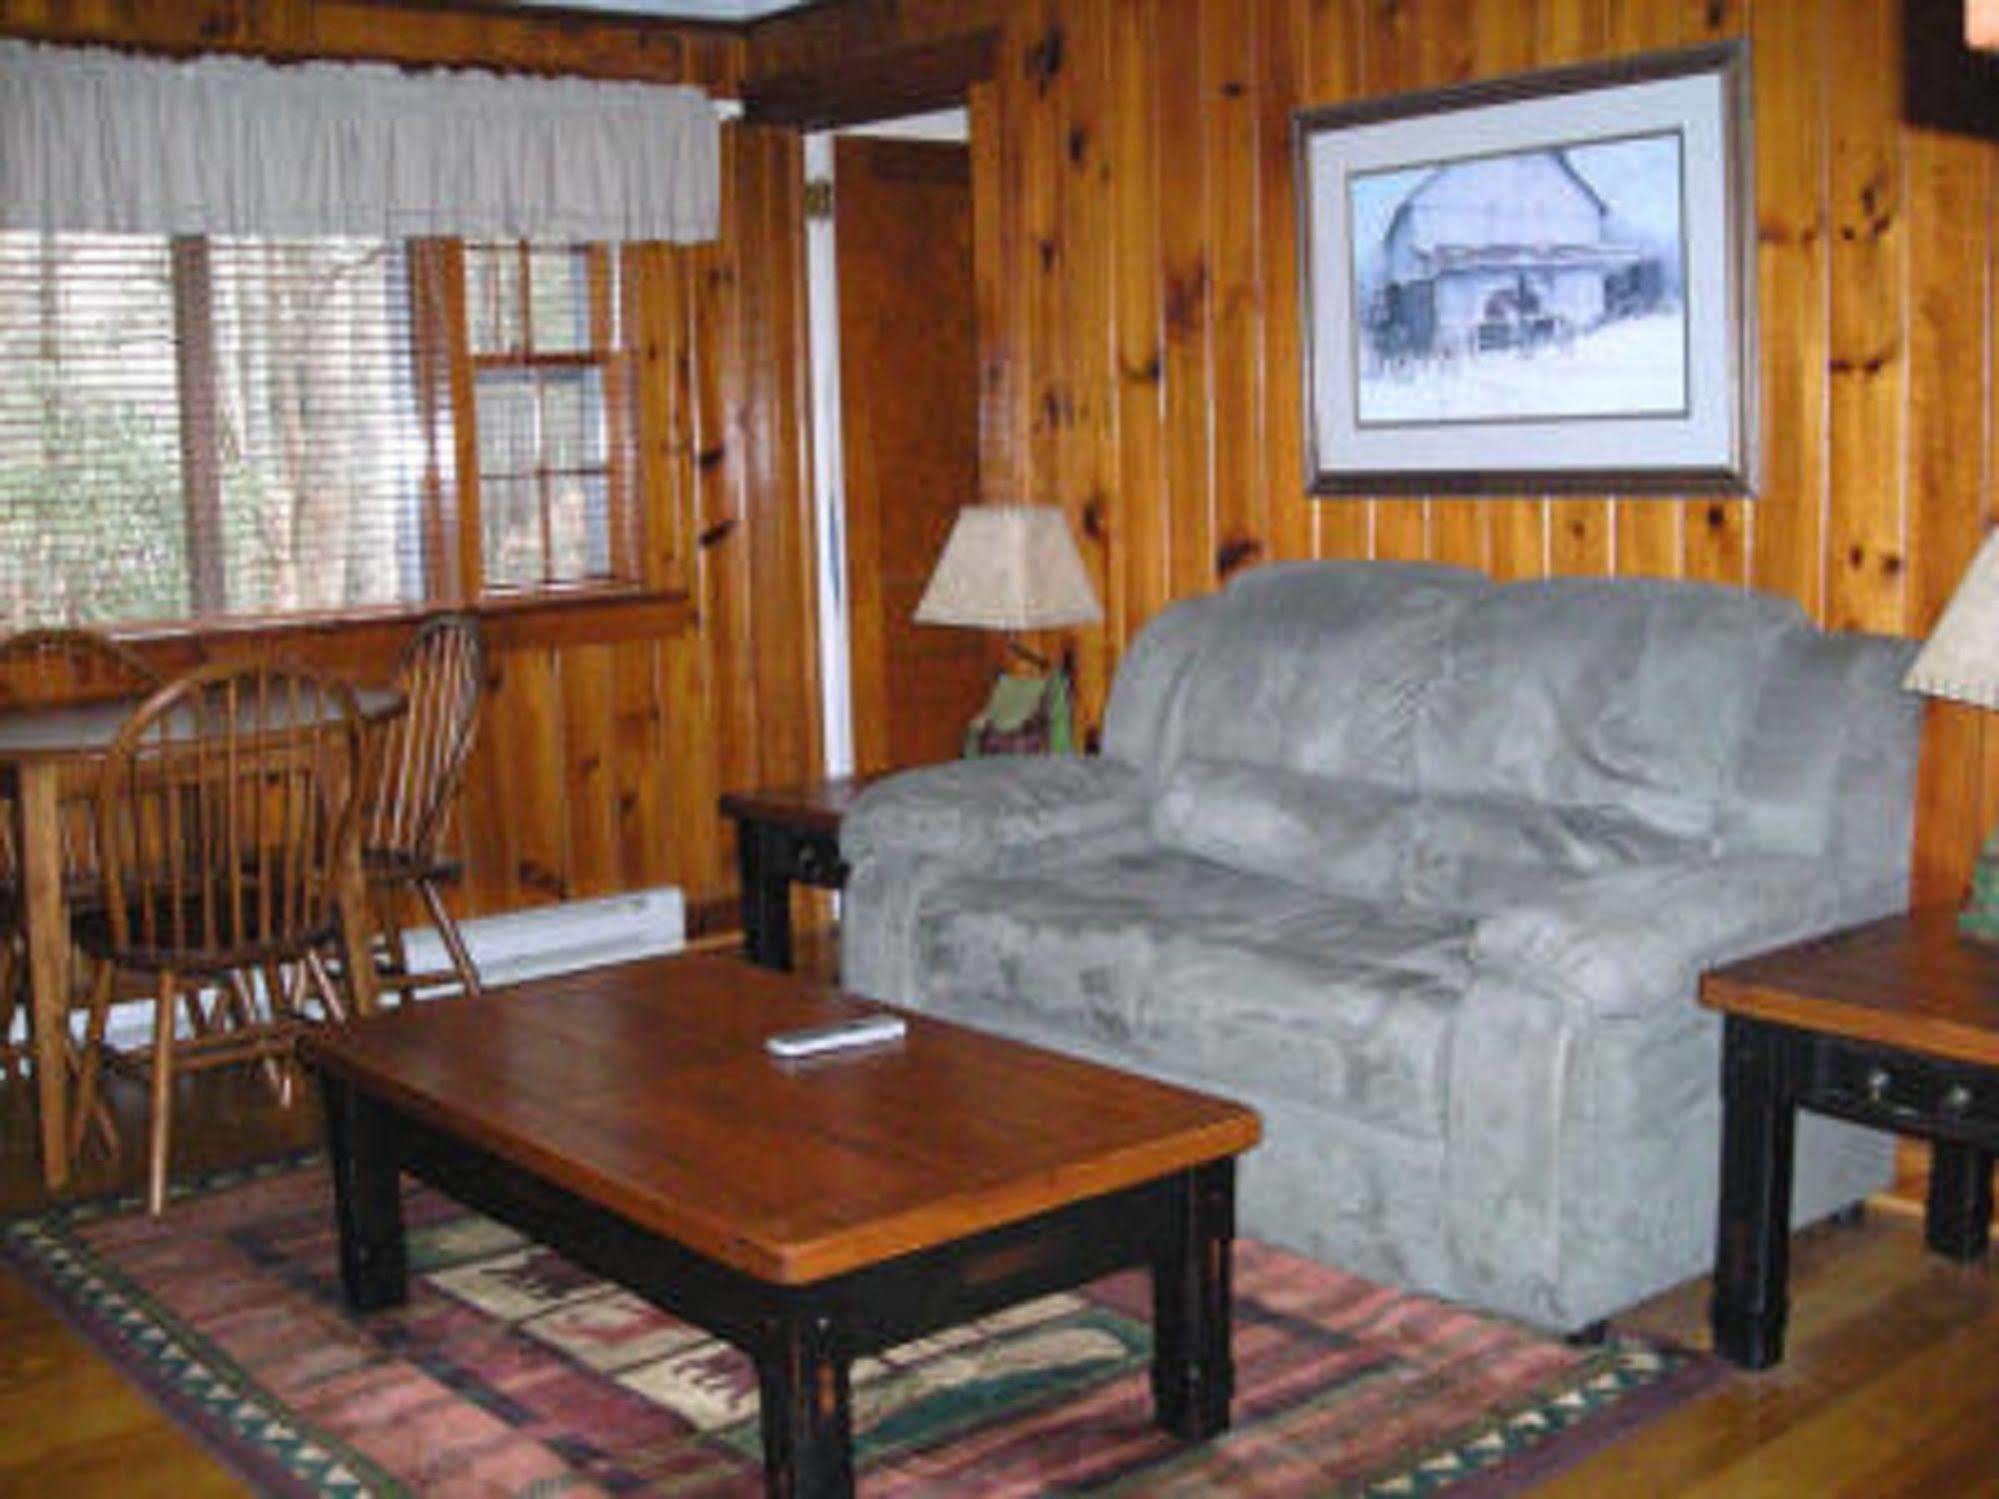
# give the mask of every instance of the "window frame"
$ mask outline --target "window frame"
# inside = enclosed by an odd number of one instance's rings
[[[679,631],[692,619],[686,594],[651,577],[643,474],[634,309],[620,247],[602,242],[569,246],[583,252],[588,271],[590,350],[576,353],[473,355],[470,345],[465,240],[414,236],[401,241],[409,292],[409,354],[425,454],[416,505],[425,585],[419,598],[325,609],[225,613],[220,441],[215,420],[218,377],[211,235],[162,235],[167,250],[174,349],[180,504],[186,549],[188,614],[179,618],[106,620],[98,626],[121,638],[152,645],[175,641],[223,645],[246,637],[311,638],[330,631],[399,624],[445,608],[468,610],[495,621],[503,635],[586,641]],[[492,586],[485,580],[476,391],[480,368],[598,368],[605,426],[606,576]],[[548,522],[548,473],[539,471],[544,536]],[[522,257],[524,299],[526,262],[539,242],[509,241]],[[631,613],[627,629],[616,624],[619,613]],[[449,462],[440,446],[448,429]]]
[[[525,240],[475,242],[478,249],[511,247],[516,255],[522,349],[516,352],[474,353],[471,340],[468,253],[475,245],[460,238],[439,241],[453,266],[445,279],[458,315],[448,330],[455,432],[471,436],[458,447],[461,507],[457,563],[466,602],[493,603],[639,587],[644,558],[638,474],[631,300],[616,247],[599,242],[564,246],[583,255],[586,268],[590,349],[583,351],[539,351],[534,348],[530,265],[536,244]],[[477,384],[482,371],[598,370],[605,425],[605,503],[609,576],[599,579],[547,580],[528,585],[494,584],[485,576],[484,478],[478,446]],[[551,549],[551,470],[538,463],[534,475],[545,557]]]

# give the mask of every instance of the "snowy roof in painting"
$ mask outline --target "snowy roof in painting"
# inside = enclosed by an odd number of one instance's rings
[[[1504,245],[1590,245],[1600,242],[1609,207],[1557,150],[1547,149],[1454,162],[1439,167],[1410,191],[1389,222],[1384,241],[1421,253]]]

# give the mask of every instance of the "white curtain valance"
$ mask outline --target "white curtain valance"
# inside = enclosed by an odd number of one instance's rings
[[[17,42],[0,42],[0,228],[274,236],[475,237],[694,242],[716,237],[719,213],[719,127],[711,101],[695,87],[511,77],[473,71],[407,72],[385,65],[282,64],[216,56],[185,62]]]

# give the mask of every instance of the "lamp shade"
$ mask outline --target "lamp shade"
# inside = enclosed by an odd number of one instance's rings
[[[1989,534],[1960,581],[1939,622],[1904,677],[1903,686],[1908,690],[1988,708],[1999,707],[1999,530]]]
[[[978,505],[962,507],[916,610],[916,622],[1005,630],[1045,629],[1094,622],[1103,615],[1063,512],[1054,505]]]

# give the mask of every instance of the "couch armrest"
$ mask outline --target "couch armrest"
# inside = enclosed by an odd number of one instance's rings
[[[868,787],[849,809],[841,826],[842,855],[851,866],[884,857],[918,857],[980,867],[1046,845],[1105,839],[1146,826],[1147,805],[1139,773],[1123,763],[1090,756],[1013,756],[960,761],[903,772]]]
[[[1504,974],[1519,984],[1554,992],[1573,1008],[1594,1019],[1636,1018],[1664,1004],[1688,1003],[1703,970],[1744,955],[1893,911],[1906,901],[1899,878],[1857,871],[1828,860],[1784,855],[1744,854],[1632,867],[1584,881],[1533,902],[1494,914],[1478,924],[1471,951],[1476,968]]]

